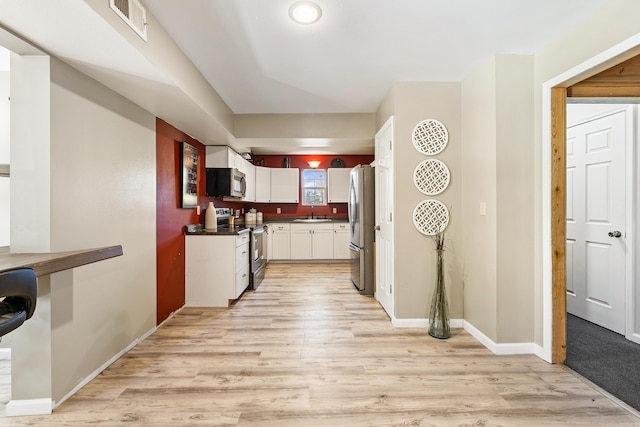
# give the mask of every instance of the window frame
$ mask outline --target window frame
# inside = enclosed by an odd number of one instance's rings
[[[301,206],[328,206],[328,173],[327,169],[318,169],[308,168],[306,169],[302,169],[300,178],[301,184]],[[323,182],[323,186],[316,186],[306,187],[305,184],[308,181],[305,179],[305,175],[307,172],[311,172],[315,173],[319,172],[323,172],[324,177]],[[308,203],[306,190],[320,190],[322,201],[318,203]],[[316,182],[316,179],[312,180]]]

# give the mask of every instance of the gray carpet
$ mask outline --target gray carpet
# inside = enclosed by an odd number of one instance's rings
[[[637,410],[640,410],[640,345],[627,340],[621,335],[601,327],[575,316],[568,314],[567,319],[567,356],[566,365],[611,394]]]

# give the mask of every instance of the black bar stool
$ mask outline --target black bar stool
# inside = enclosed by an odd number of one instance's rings
[[[0,307],[0,338],[10,332],[22,325],[26,320],[32,317],[35,309],[37,297],[37,279],[34,270],[30,268],[19,268],[0,272]]]

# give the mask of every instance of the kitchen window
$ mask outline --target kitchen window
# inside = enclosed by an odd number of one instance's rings
[[[324,169],[302,169],[302,205],[313,206],[327,205],[327,171]]]

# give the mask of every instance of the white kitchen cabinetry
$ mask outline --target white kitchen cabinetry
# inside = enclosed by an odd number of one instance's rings
[[[310,229],[306,226],[302,226],[298,224],[291,224],[291,259],[312,259],[312,237]]]
[[[272,237],[273,233],[273,225],[271,224],[265,224],[266,227],[265,232],[265,236],[267,238],[263,241],[266,242],[266,248],[263,253],[264,254],[265,262],[267,262],[273,259],[273,241]]]
[[[269,203],[271,198],[271,174],[269,168],[260,166],[256,166],[255,169],[255,201],[261,203]]]
[[[291,255],[290,244],[290,223],[274,223],[272,226],[271,242],[272,248],[272,260],[289,260]]]
[[[242,159],[244,169],[240,170],[245,173],[246,187],[246,192],[243,201],[256,202],[256,186],[255,188],[256,177],[255,166],[247,161]]]
[[[270,175],[271,180],[270,191],[270,199],[271,203],[298,203],[299,197],[299,168],[270,168]]]
[[[186,235],[185,240],[186,262],[185,287],[185,306],[225,307],[229,306],[229,301],[237,299],[247,287],[249,283],[249,231],[238,235]]]
[[[315,224],[312,231],[312,259],[333,259],[334,255],[333,246],[334,245],[333,238],[333,229],[332,224],[328,223],[326,224]]]
[[[293,223],[291,226],[291,259],[333,259],[333,227],[332,223],[321,223],[317,224],[299,223]]]
[[[236,159],[237,153],[227,146],[206,146],[206,153],[205,164],[207,168],[214,168],[212,167],[225,168],[227,167],[232,168],[237,167],[235,163],[236,163]]]
[[[206,159],[205,163],[207,168],[235,168],[244,173],[246,182],[246,194],[242,200],[252,202],[256,201],[255,174],[255,166],[233,150],[227,146],[206,146]]]
[[[328,186],[328,199],[329,203],[348,203],[349,179],[351,169],[347,168],[327,168]]]
[[[350,259],[350,252],[349,248],[350,240],[350,236],[349,223],[333,223],[333,251],[334,259]]]

